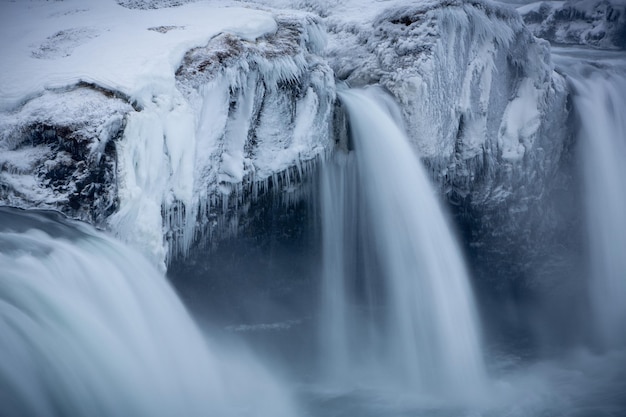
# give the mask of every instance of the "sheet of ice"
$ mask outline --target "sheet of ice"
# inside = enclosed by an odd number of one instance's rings
[[[68,87],[82,81],[96,84],[109,89],[124,92],[141,106],[150,102],[155,94],[166,92],[174,87],[174,73],[186,52],[193,47],[206,44],[209,39],[221,32],[230,32],[242,38],[252,40],[276,30],[276,23],[270,13],[243,8],[217,8],[209,2],[198,2],[176,8],[156,10],[129,10],[112,1],[82,0],[69,0],[61,2],[3,2],[0,18],[0,74],[0,109],[12,108],[22,103],[26,98],[41,94],[44,89]]]

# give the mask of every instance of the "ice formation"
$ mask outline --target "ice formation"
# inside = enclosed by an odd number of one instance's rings
[[[334,98],[334,81],[329,67],[315,55],[323,49],[324,35],[315,18],[305,13],[278,14],[239,8],[220,8],[199,3],[173,9],[153,11],[131,10],[103,2],[66,2],[58,5],[9,5],[3,15],[1,102],[2,109],[3,200],[13,205],[55,208],[113,230],[119,237],[133,244],[158,263],[187,248],[197,232],[210,232],[218,221],[217,212],[227,210],[248,194],[289,187],[292,177],[303,177],[313,161],[329,148],[329,119]],[[35,144],[35,152],[23,150]],[[19,34],[19,43],[10,41]]]
[[[36,207],[57,209],[95,224],[101,224],[116,208],[116,186],[115,169],[116,161],[115,140],[121,137],[125,123],[124,118],[133,109],[130,104],[119,98],[107,97],[107,93],[85,85],[66,92],[47,91],[36,99],[28,102],[17,111],[0,113],[0,193],[5,204],[20,207]]]

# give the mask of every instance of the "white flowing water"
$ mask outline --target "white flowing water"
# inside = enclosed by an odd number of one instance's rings
[[[578,139],[580,147],[580,159],[584,180],[584,199],[587,216],[590,270],[590,290],[594,329],[598,332],[596,336],[604,348],[626,347],[626,60],[622,55],[604,53],[608,56],[583,56],[593,62],[570,59],[564,62],[574,90],[574,105],[580,124]]]
[[[397,112],[381,90],[373,88],[365,90],[348,90],[340,93],[340,99],[347,111],[353,151],[336,155],[325,167],[322,182],[323,264],[321,341],[326,372],[335,381],[361,385],[394,382],[426,397],[447,398],[476,397],[484,387],[486,379],[482,355],[480,330],[472,292],[461,253],[419,160],[394,116]]]
[[[208,344],[163,276],[136,252],[85,225],[62,220],[60,216],[0,208],[0,416],[290,416],[296,415],[280,386],[257,364],[243,353],[227,353],[214,343]]]

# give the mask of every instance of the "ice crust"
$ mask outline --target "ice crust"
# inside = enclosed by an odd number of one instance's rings
[[[82,82],[93,83],[110,90],[123,92],[141,106],[150,102],[155,94],[169,93],[174,87],[174,73],[188,49],[206,44],[212,37],[222,32],[230,32],[244,39],[252,40],[276,30],[276,22],[269,13],[241,8],[216,8],[205,2],[189,4],[184,7],[160,10],[140,11],[126,9],[110,1],[89,0],[85,1],[71,0],[51,4],[41,1],[27,2],[4,2],[0,24],[0,51],[3,57],[0,63],[0,109],[12,109],[23,103],[25,99],[39,95],[46,89],[63,88]],[[180,28],[164,33],[149,29],[163,26]]]

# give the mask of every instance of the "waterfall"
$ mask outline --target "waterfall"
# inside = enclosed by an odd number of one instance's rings
[[[0,416],[207,416],[294,416],[294,411],[278,384],[258,365],[245,355],[206,341],[163,276],[139,254],[88,226],[63,219],[59,215],[0,208]]]
[[[446,398],[477,395],[486,381],[482,355],[480,331],[471,287],[460,251],[421,164],[397,120],[398,109],[380,89],[340,91],[340,99],[347,112],[353,152],[339,152],[324,168],[322,184],[323,277],[321,295],[321,335],[326,373],[342,381],[394,380],[416,392]]]
[[[594,328],[601,343],[607,348],[626,346],[626,113],[626,61],[621,57],[614,61],[604,59],[600,66],[597,62],[570,65],[569,72],[574,91],[574,107],[579,117],[580,127],[578,137],[584,182],[585,201],[589,247],[590,279],[590,294]]]

